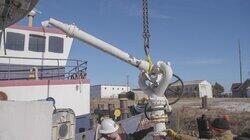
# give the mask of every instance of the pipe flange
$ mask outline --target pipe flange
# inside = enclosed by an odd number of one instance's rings
[[[164,122],[162,123],[164,123],[168,121],[168,116],[167,115],[155,116],[157,115],[153,115],[150,117],[150,121],[156,123]]]
[[[159,119],[155,120],[149,120],[153,123],[166,123],[168,121],[165,119]]]
[[[166,97],[156,97],[154,98],[150,98],[149,102],[150,102],[152,106],[163,106],[167,104],[168,103],[168,99],[167,101]]]
[[[153,105],[153,103],[158,103],[156,102],[154,102],[156,100],[153,100],[153,102],[151,100],[146,104],[144,112],[147,119],[151,120],[152,117],[150,116],[154,115],[158,115],[157,114],[153,114],[153,112],[158,111],[163,111],[166,113],[160,115],[164,115],[167,114],[167,113],[172,111],[172,109],[170,105],[168,104],[168,100],[164,97],[162,98],[161,99],[163,99],[164,98],[165,104],[156,106]],[[164,100],[160,100],[162,101]]]

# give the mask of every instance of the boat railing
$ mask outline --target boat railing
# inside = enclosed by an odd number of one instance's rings
[[[37,73],[38,79],[85,79],[87,75],[87,61],[82,60],[78,59],[63,59],[43,58],[34,58],[20,57],[16,57],[0,56],[0,59],[5,58],[3,59],[8,59],[8,63],[4,63],[0,62],[0,80],[23,80],[31,78],[29,76],[32,68],[36,68],[37,69]],[[42,65],[45,63],[41,63],[41,65],[32,65],[14,64],[10,63],[14,60],[22,61],[29,60],[38,60],[43,62],[44,61],[50,62],[58,65]]]

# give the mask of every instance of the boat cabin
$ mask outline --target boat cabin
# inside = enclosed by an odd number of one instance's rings
[[[65,79],[65,72],[66,64],[74,61],[73,65],[77,66],[83,63],[87,63],[85,61],[77,60],[69,60],[68,57],[72,45],[73,39],[69,37],[61,31],[57,29],[53,28],[35,27],[24,26],[18,25],[13,25],[5,29],[5,41],[3,38],[2,31],[0,34],[1,35],[0,40],[0,80],[12,80],[29,79],[29,72],[37,68],[38,78],[43,79]],[[74,77],[68,73],[67,77]]]

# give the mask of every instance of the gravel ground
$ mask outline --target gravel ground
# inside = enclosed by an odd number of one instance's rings
[[[201,109],[201,99],[195,98],[188,98],[190,99],[185,98],[187,99],[182,99],[181,101],[174,105],[173,106],[173,113],[170,117],[171,120],[170,127],[181,133],[196,133],[197,135],[197,131],[196,118],[202,116],[200,115],[204,114],[209,118],[211,118],[211,122],[214,118],[219,117],[223,117],[223,115],[229,115],[230,119],[231,127],[233,133],[237,135],[242,133],[243,130],[248,128],[249,126],[250,128],[250,98],[216,98],[208,99],[208,108],[206,109]]]
[[[208,107],[211,109],[224,109],[231,112],[241,112],[243,111],[250,112],[250,98],[211,98],[213,99],[208,99]],[[175,110],[176,109],[183,107],[201,107],[201,99],[197,98],[184,98],[186,99],[182,99],[177,103],[172,106]]]

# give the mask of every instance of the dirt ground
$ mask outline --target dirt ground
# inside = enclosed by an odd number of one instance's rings
[[[229,115],[230,118],[231,128],[234,134],[238,135],[242,133],[243,130],[250,127],[250,98],[216,98],[208,99],[208,109],[201,109],[201,98],[184,98],[172,106],[173,110],[171,115],[169,117],[169,122],[168,126],[178,132],[188,134],[192,133],[194,135],[198,135],[197,128],[196,118],[204,114],[212,120],[217,117],[221,117],[224,115]],[[92,111],[98,107],[98,104],[104,104],[104,108],[107,109],[108,104],[114,104],[115,108],[119,108],[119,99],[100,99],[98,100],[92,100],[91,107]],[[128,101],[128,106],[133,105],[136,101]],[[173,99],[169,99],[170,101]]]
[[[241,132],[247,128],[250,128],[250,97],[249,99],[245,98],[218,98],[208,99],[208,108],[206,109],[201,109],[201,99],[195,98],[190,99],[185,98],[187,99],[183,99],[179,102],[172,106],[173,108],[173,112],[171,116],[170,117],[170,127],[177,131],[177,132],[186,133],[192,133],[197,134],[197,127],[196,118],[202,116],[200,115],[204,114],[213,121],[212,120],[217,117],[222,117],[225,115],[229,115],[230,119],[231,127],[233,133],[237,135],[243,133]]]

